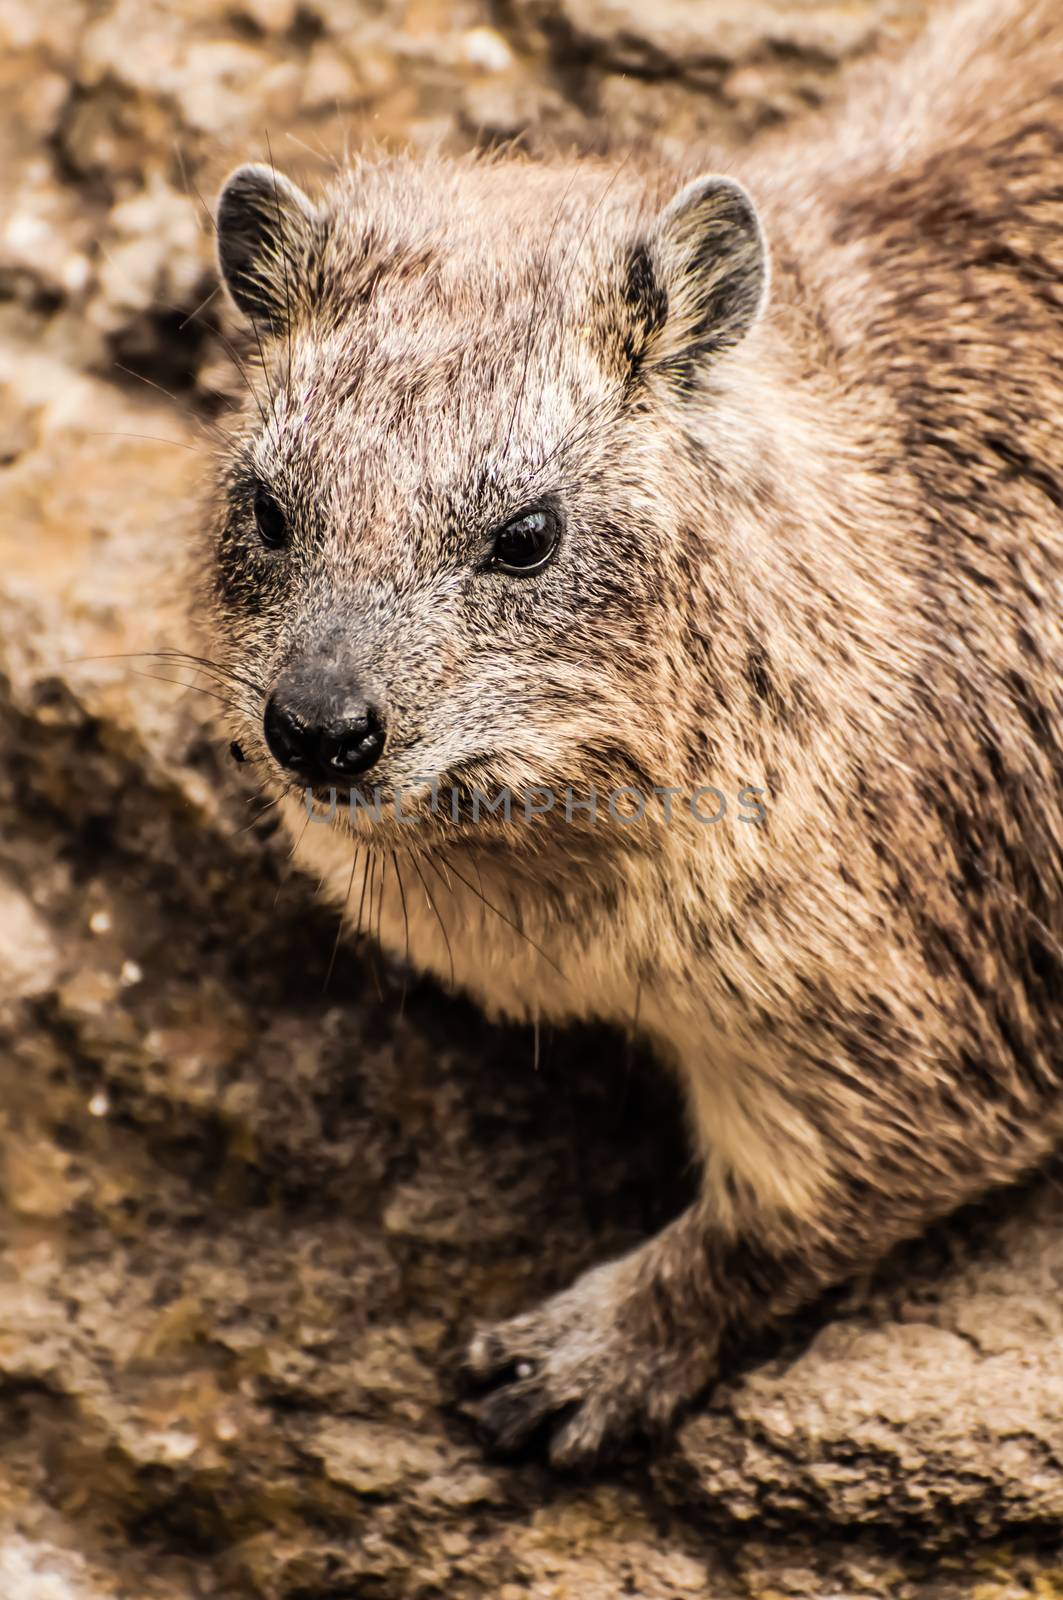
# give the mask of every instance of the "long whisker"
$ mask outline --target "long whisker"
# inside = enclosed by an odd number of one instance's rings
[[[155,381],[117,361],[113,364],[115,369],[155,390],[176,406],[183,404],[174,393]],[[222,429],[200,417],[194,417],[195,425],[208,429],[223,446],[228,444],[228,440]]]
[[[610,193],[631,157],[629,151],[609,177],[590,212],[577,240],[564,252],[550,281],[551,293],[578,258],[595,220]],[[524,346],[522,374],[517,396],[507,431],[504,454],[508,454],[509,443],[516,420],[520,413],[527,383],[531,344],[536,324],[542,281],[549,253],[549,242],[544,249],[533,296],[533,302]],[[571,191],[575,177],[573,174],[563,193],[550,228],[550,239],[554,235],[558,221]]]
[[[290,850],[287,859],[291,860],[300,846],[310,824],[310,813],[308,811],[304,820],[304,824]]]
[[[145,672],[138,669],[132,669],[133,675],[143,679],[171,685],[192,692],[198,693],[211,698],[220,703],[228,710],[233,711],[241,709],[232,699],[221,694],[217,690],[152,673]]]
[[[624,169],[631,159],[632,152],[629,150],[611,174],[589,214],[585,225],[572,249],[566,253],[559,265],[554,282],[560,281],[563,273],[567,278],[569,268],[578,258],[595,220]]]
[[[486,914],[488,906],[478,859],[473,855],[471,863],[477,879],[479,897],[481,902],[480,921],[481,929],[486,929]]]
[[[200,320],[202,313],[219,292],[221,284],[215,284],[208,293],[183,319],[178,326],[178,332],[183,332],[189,323]],[[225,342],[224,335],[221,335],[215,327],[213,331]]]
[[[521,380],[510,416],[503,449],[503,459],[507,456],[514,426],[521,407],[527,380],[531,347],[536,328],[539,301],[551,245],[555,235],[558,222],[578,174],[574,170],[567,183],[554,214],[541,257],[533,292],[532,304],[527,323],[523,348]]]
[[[356,937],[360,940],[362,936],[362,917],[366,894],[367,885],[372,852],[367,847],[363,870],[361,889],[357,916]]]
[[[287,129],[285,137],[315,159],[332,168],[334,172],[339,173],[343,171],[343,165],[335,155],[331,154],[323,144],[312,146]]]
[[[238,370],[248,391],[259,410],[264,426],[266,419],[254,387],[244,365],[232,344],[220,329],[211,326],[211,331],[226,348]],[[203,308],[210,300],[217,291],[218,285],[216,285],[201,304],[185,317],[181,325],[182,329],[188,321],[198,319]],[[143,375],[134,372],[118,363],[114,363],[117,367],[135,377],[139,377],[145,382],[150,383],[171,399],[176,400],[174,396],[157,384],[153,384],[152,380],[143,378]],[[160,300],[155,303],[162,309],[178,316],[183,314],[184,308],[164,300]],[[105,248],[104,252],[113,267],[118,266]],[[197,190],[197,197],[209,217],[209,212]],[[211,218],[211,225],[213,229],[213,222]],[[220,430],[213,430],[220,433]]]
[[[381,943],[381,926],[385,879],[388,861],[388,856],[382,854],[381,863],[380,882],[377,901],[376,926],[376,932],[375,936],[378,947]]]
[[[234,682],[246,688],[257,696],[262,696],[265,692],[263,685],[231,668],[205,657],[171,647],[154,654],[171,659],[176,662],[183,661],[203,670],[212,672],[217,678]]]
[[[417,852],[412,852],[410,856],[411,862],[423,888],[429,905],[434,914],[444,940],[449,960],[451,987],[455,983],[453,955],[448,933],[433,896],[418,863]]]
[[[250,701],[241,683],[230,681],[229,677],[214,675],[207,669],[183,660],[179,657],[159,652],[130,653],[126,659],[145,659],[176,667],[185,666],[189,670],[206,676],[212,683],[213,687],[135,668],[129,668],[133,676],[168,684],[214,699],[230,714],[256,719],[258,714],[257,697],[254,702]],[[113,658],[80,658],[84,660]]]
[[[276,398],[257,320],[252,314],[250,320],[259,355],[261,369],[266,385],[274,427],[279,429],[279,420],[276,404]]]
[[[402,912],[404,932],[404,960],[403,981],[399,1009],[399,1018],[403,1015],[407,992],[408,981],[407,977],[409,958],[409,928],[406,896],[396,851],[392,850],[391,855],[399,892]]]
[[[199,203],[207,223],[207,231],[213,234],[217,232],[215,221],[212,213],[201,193],[189,176],[179,140],[174,140],[174,148],[182,178],[187,192],[191,192]]]
[[[184,664],[213,674],[217,682],[239,685],[258,697],[265,693],[262,685],[217,662],[174,648],[155,651],[116,652],[67,658],[60,665],[77,665],[94,662],[126,660],[157,660],[177,665]]]
[[[294,856],[304,837],[310,822],[310,814],[308,810],[303,826],[286,859],[290,861]],[[273,903],[275,910],[279,902],[280,897],[285,885],[283,878],[278,884]]]
[[[462,874],[447,857],[449,867],[456,877],[474,894],[481,900],[485,907],[495,914],[521,938],[564,979],[565,975],[552,959],[522,928],[495,905]]]
[[[205,326],[210,326],[211,335],[223,345],[247,388],[248,392],[258,406],[258,395],[237,350],[232,341],[214,323],[205,323]],[[174,148],[186,190],[191,190],[199,202],[207,223],[207,229],[212,235],[218,232],[213,214],[189,175],[184,160],[184,153],[178,142],[174,141]],[[210,303],[221,288],[221,283],[215,283],[208,294],[188,313],[183,318],[179,324],[179,331],[183,331],[190,322],[198,322]],[[164,301],[157,301],[164,310],[169,310],[180,316],[183,308]],[[263,359],[263,366],[267,364]],[[261,414],[261,405],[258,412]],[[263,417],[263,422],[267,420]]]
[[[374,947],[372,941],[373,906],[374,898],[377,860],[375,854],[369,849],[370,860],[369,887],[367,913],[366,935],[370,942],[368,951],[370,966],[378,999],[383,1001],[383,995]]]
[[[616,394],[610,393],[589,404],[565,431],[546,456],[537,461],[531,469],[532,475],[541,474],[554,458],[566,448],[579,445],[585,439],[591,428],[608,409],[616,407],[618,403]]]
[[[211,325],[211,333],[223,346],[236,367],[241,378],[258,411],[264,427],[267,425],[265,413],[257,390],[253,384],[244,361],[239,354],[235,345],[221,330]],[[269,385],[264,354],[261,358],[263,371]],[[190,319],[199,315],[198,310],[190,315]]]
[[[276,166],[274,162],[269,132],[267,127],[265,134],[269,162],[273,176],[273,183],[278,237],[281,242],[281,254],[285,300],[285,328],[287,348],[287,384],[291,383],[292,361],[292,333],[291,300],[288,269],[288,252],[284,245]]]
[[[164,444],[194,452],[196,451],[196,446],[185,441],[178,441],[159,436],[151,435],[144,433],[121,430],[86,430],[86,437],[121,438],[134,439]]]
[[[258,395],[252,383],[246,367],[233,341],[215,325],[204,323],[211,333],[223,346],[236,367],[246,387],[257,405],[264,424],[265,420],[264,412],[258,401]],[[210,295],[202,305],[188,315],[185,321],[198,320],[203,305],[209,303]],[[259,351],[263,372],[269,388],[269,378],[264,355],[259,341]],[[212,295],[217,291],[212,289]]]
[[[333,972],[343,930],[346,913],[352,890],[358,858],[358,851],[356,847],[352,854],[352,862],[345,895],[340,910],[338,924],[322,988],[324,994],[327,990]]]
[[[271,810],[280,803],[283,798],[283,794],[279,794],[268,800],[248,823],[235,830],[232,836],[234,840],[255,829],[263,817]],[[262,798],[261,794],[249,796],[249,803]],[[317,886],[319,892],[324,880],[322,879]]]

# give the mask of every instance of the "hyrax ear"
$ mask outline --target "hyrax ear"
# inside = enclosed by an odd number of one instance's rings
[[[638,366],[643,372],[660,371],[687,388],[718,353],[738,344],[760,315],[767,294],[768,264],[766,245],[753,201],[741,184],[720,176],[702,176],[687,184],[662,211],[646,247],[633,253],[628,270],[627,302],[641,326],[642,338],[632,350]]]
[[[272,332],[280,332],[290,323],[307,294],[310,265],[323,240],[323,214],[298,186],[270,167],[249,163],[234,171],[222,188],[217,209],[217,250],[221,275],[236,306],[254,322],[266,324]]]

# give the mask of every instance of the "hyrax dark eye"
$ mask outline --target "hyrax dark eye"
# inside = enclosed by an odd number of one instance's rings
[[[253,503],[253,510],[257,531],[263,545],[270,549],[279,549],[288,545],[290,534],[289,526],[286,516],[270,492],[260,485],[255,492]]]
[[[549,561],[555,552],[561,534],[561,519],[557,512],[548,507],[539,507],[523,513],[498,529],[494,535],[491,565],[503,571],[524,576],[540,571]]]

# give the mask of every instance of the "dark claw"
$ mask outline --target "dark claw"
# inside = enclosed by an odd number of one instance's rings
[[[509,1383],[493,1391],[465,1408],[478,1430],[501,1453],[509,1454],[523,1447],[551,1418],[551,1401],[545,1390],[534,1384]]]

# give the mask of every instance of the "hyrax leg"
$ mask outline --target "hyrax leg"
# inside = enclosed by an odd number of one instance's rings
[[[699,1203],[632,1254],[588,1271],[569,1288],[533,1310],[478,1334],[470,1345],[466,1363],[473,1379],[492,1387],[472,1408],[483,1427],[502,1450],[513,1449],[544,1425],[551,1427],[550,1457],[556,1466],[578,1466],[589,1462],[634,1430],[665,1425],[678,1406],[701,1390],[713,1375],[729,1290],[724,1281],[710,1285],[714,1244]]]
[[[802,1136],[776,1150],[776,1167],[759,1189],[720,1157],[710,1157],[700,1198],[669,1227],[627,1256],[591,1270],[544,1305],[476,1335],[466,1357],[471,1376],[487,1389],[473,1409],[498,1446],[510,1450],[543,1427],[551,1430],[550,1455],[556,1466],[584,1465],[632,1433],[658,1430],[714,1377],[721,1350],[777,1320],[873,1262],[890,1247],[999,1181],[1016,1177],[1044,1154],[1050,1139],[1018,1134],[1010,1116],[994,1127],[955,1116],[956,1099],[945,1106],[917,1083],[909,1104],[864,1103],[848,1128],[831,1127],[829,1149],[811,1174],[812,1144]],[[790,1207],[780,1201],[779,1173],[794,1165]]]

